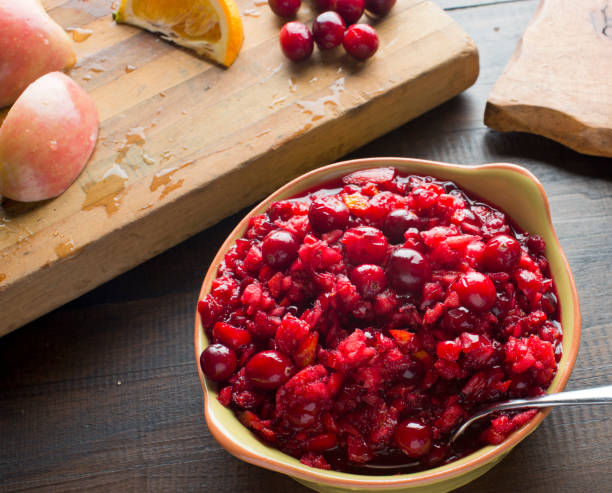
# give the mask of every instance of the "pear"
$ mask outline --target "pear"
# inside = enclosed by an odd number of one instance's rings
[[[69,77],[60,72],[51,72],[38,79],[27,87],[9,111],[0,129],[0,195],[23,202],[39,201],[55,197],[63,193],[78,176],[90,157],[97,140],[99,119],[96,106],[92,98]]]
[[[26,87],[41,76],[49,72],[71,68],[77,61],[72,42],[67,34],[45,11],[39,0],[0,0],[0,108],[13,103]]]

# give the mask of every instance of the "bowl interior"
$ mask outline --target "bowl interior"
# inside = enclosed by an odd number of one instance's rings
[[[547,391],[560,392],[567,382],[575,361],[579,342],[580,324],[578,300],[572,275],[551,223],[547,200],[541,185],[529,172],[515,165],[495,164],[476,166],[462,166],[406,159],[383,158],[349,161],[317,169],[287,184],[258,205],[242,220],[223,245],[212,263],[204,281],[200,297],[208,293],[220,262],[235,240],[243,235],[247,227],[249,217],[264,212],[272,202],[292,197],[298,193],[356,170],[380,166],[395,166],[402,173],[426,175],[453,181],[467,191],[502,209],[525,231],[541,235],[546,241],[546,253],[559,296],[563,333],[563,354],[556,376]],[[245,427],[241,424],[230,410],[219,403],[216,397],[215,385],[205,380],[198,364],[198,369],[205,393],[205,411],[210,430],[220,443],[234,455],[251,463],[308,480],[321,483],[351,486],[367,485],[375,489],[401,484],[421,484],[441,481],[470,471],[501,456],[534,430],[547,413],[542,411],[527,425],[514,433],[499,446],[487,446],[455,462],[422,472],[389,476],[366,476],[314,469],[302,464],[296,459],[262,443]],[[196,360],[208,342],[196,315]]]

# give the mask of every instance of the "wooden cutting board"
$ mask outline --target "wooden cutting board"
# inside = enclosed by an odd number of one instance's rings
[[[427,1],[399,0],[391,15],[375,24],[382,42],[377,55],[366,63],[353,62],[341,49],[323,55],[317,51],[310,61],[294,65],[281,55],[277,37],[283,21],[273,15],[263,0],[238,0],[245,28],[245,42],[238,60],[226,71],[145,31],[112,22],[110,0],[45,0],[45,5],[54,19],[81,41],[75,44],[79,61],[70,74],[95,98],[101,117],[100,136],[93,157],[77,181],[60,198],[36,204],[22,204],[6,200],[0,206],[0,336],[14,329],[110,279],[261,198],[285,182],[307,170],[328,163],[460,93],[475,82],[478,72],[478,52],[472,40],[438,7]],[[314,14],[304,3],[298,19],[310,22]]]
[[[539,7],[507,67],[490,94],[485,113],[485,124],[496,130],[529,132],[547,137],[582,153],[600,156],[612,157],[612,85],[610,78],[612,71],[612,0],[542,0]]]

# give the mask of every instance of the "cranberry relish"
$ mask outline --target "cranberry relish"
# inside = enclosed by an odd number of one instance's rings
[[[533,417],[536,411],[499,415],[456,444],[449,445],[450,434],[472,413],[492,401],[542,394],[556,373],[562,338],[556,296],[541,238],[518,230],[504,213],[467,195],[454,184],[423,176],[399,176],[393,167],[355,172],[336,182],[291,199],[273,203],[267,213],[251,218],[247,232],[227,253],[210,292],[197,305],[206,334],[213,344],[201,354],[203,373],[220,384],[219,401],[233,409],[240,421],[264,441],[314,467],[361,472],[364,464],[412,464],[412,471],[439,465],[467,454],[487,443],[497,444]]]

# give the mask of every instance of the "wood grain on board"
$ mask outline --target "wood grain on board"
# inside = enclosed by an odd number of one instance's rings
[[[79,62],[70,74],[95,98],[101,117],[100,137],[92,159],[74,185],[57,199],[31,205],[5,201],[0,210],[0,336],[10,331],[153,256],[258,199],[305,170],[328,163],[447,100],[473,84],[478,74],[478,52],[473,42],[446,13],[429,1],[400,0],[390,16],[375,24],[382,42],[378,54],[366,63],[356,63],[339,49],[322,55],[319,51],[307,63],[293,64],[283,57],[277,43],[281,22],[262,1],[238,0],[245,28],[245,43],[234,65],[226,71],[135,27],[112,23],[110,0],[68,1],[48,0],[46,4],[52,17],[69,30],[82,28],[73,35],[82,39],[76,46]],[[310,20],[314,14],[305,3],[298,14],[301,20]]]
[[[612,69],[612,2],[608,0],[543,0],[518,45],[510,62],[490,93],[485,113],[485,124],[496,130],[529,132],[547,137],[583,154],[612,157],[612,85],[609,80]]]

